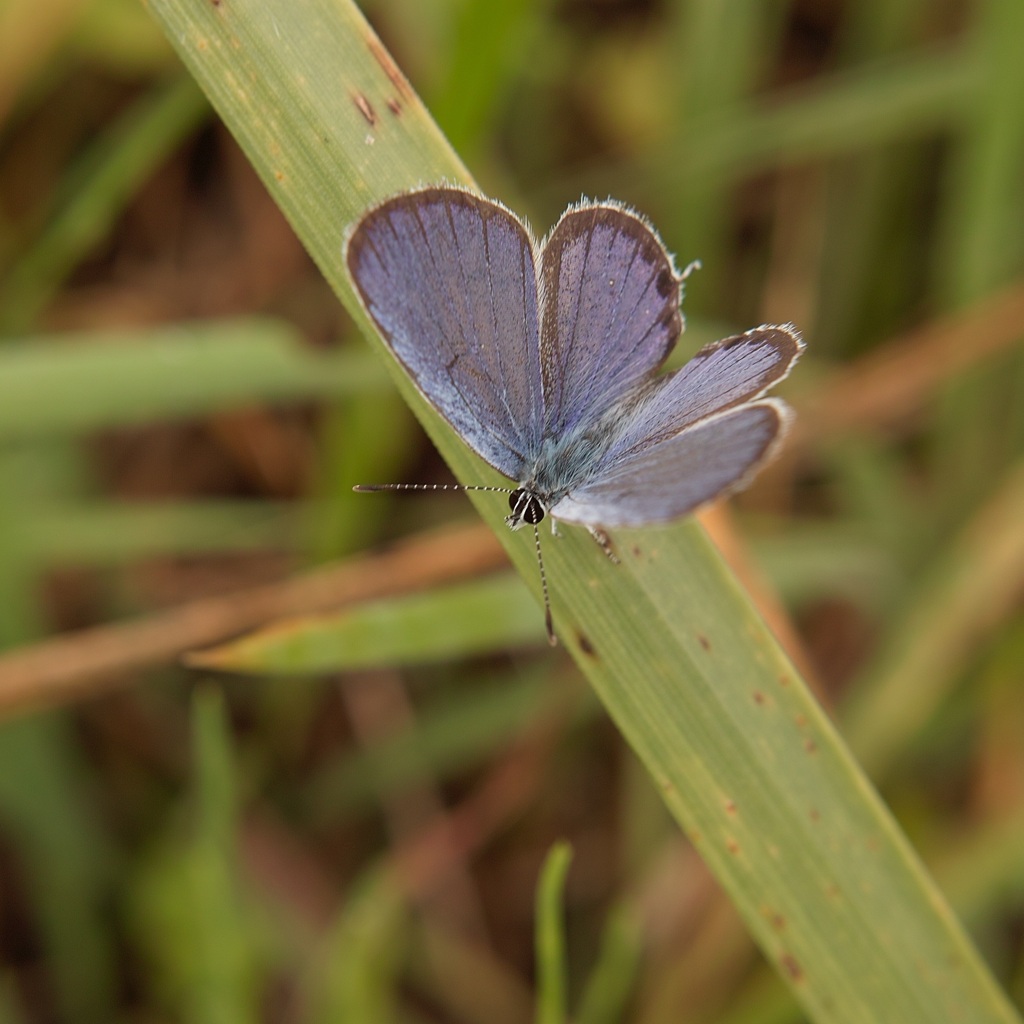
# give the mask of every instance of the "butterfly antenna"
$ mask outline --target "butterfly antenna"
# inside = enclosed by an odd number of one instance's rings
[[[542,555],[538,525],[534,523],[533,528],[536,552],[541,580],[545,617],[545,624],[548,641],[551,646],[557,646],[557,639],[554,632],[547,580]]]
[[[513,489],[496,486],[445,484],[390,483],[386,484],[354,485],[353,490],[362,493],[390,491],[482,491],[512,493]],[[557,639],[554,632],[547,580],[542,555],[539,530],[535,522],[533,526],[535,546],[541,581],[545,615],[545,625],[549,643],[553,646],[557,645]]]
[[[507,493],[513,493],[511,488],[495,486],[482,486],[454,484],[425,484],[403,483],[391,483],[387,484],[365,484],[355,485],[352,489],[356,492],[364,493],[390,491],[485,491]]]

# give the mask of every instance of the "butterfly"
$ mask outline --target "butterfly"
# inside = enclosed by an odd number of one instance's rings
[[[682,284],[696,263],[679,273],[660,238],[644,218],[617,202],[582,202],[569,208],[542,242],[537,242],[524,222],[500,203],[460,187],[438,186],[400,193],[371,208],[345,237],[344,257],[361,303],[391,351],[424,396],[474,452],[516,485],[510,488],[395,484],[363,485],[356,490],[467,489],[508,492],[510,529],[532,525],[540,569],[549,641],[555,641],[537,525],[545,518],[588,528],[610,553],[606,529],[666,523],[745,486],[776,452],[791,416],[786,404],[763,394],[787,375],[804,346],[796,327],[764,325],[704,346],[681,370],[657,373],[683,331]]]

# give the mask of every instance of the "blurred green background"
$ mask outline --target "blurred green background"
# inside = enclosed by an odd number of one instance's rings
[[[533,893],[551,843],[568,837],[575,851],[564,892],[569,1001],[578,1021],[786,1022],[802,1019],[565,656],[546,647],[540,612],[517,580],[464,578],[501,564],[458,497],[353,497],[353,482],[447,480],[444,470],[261,186],[141,6],[130,0],[8,0],[0,9],[0,859],[0,1021],[530,1021],[534,1005]],[[645,212],[682,265],[699,256],[705,268],[688,282],[683,356],[706,340],[765,321],[796,321],[809,349],[785,392],[801,417],[785,457],[734,504],[746,576],[1017,1005],[1024,1006],[1024,68],[1024,8],[1018,0],[711,3],[652,0],[381,0],[363,9],[481,185],[545,231],[569,201],[611,195]],[[415,563],[440,562],[428,595],[356,603],[331,630],[331,650],[292,653],[316,671],[237,680],[182,667],[179,656],[292,608],[282,582],[343,559],[356,596],[373,594],[375,569],[358,552],[406,534]]]

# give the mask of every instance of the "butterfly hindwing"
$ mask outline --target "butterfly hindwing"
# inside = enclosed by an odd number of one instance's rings
[[[675,434],[605,463],[601,472],[559,501],[550,511],[553,517],[569,522],[598,527],[627,527],[664,523],[691,513],[698,508],[741,487],[771,457],[785,429],[789,413],[783,402],[765,398],[705,418]]]
[[[749,331],[707,345],[679,370],[655,378],[619,420],[616,439],[596,471],[635,450],[672,436],[704,418],[758,398],[786,376],[804,347],[800,335],[792,325],[763,325]]]

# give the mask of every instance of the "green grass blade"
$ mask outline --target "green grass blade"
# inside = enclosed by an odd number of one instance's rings
[[[389,386],[387,391],[367,388],[349,396],[330,410],[322,431],[324,455],[320,461],[321,473],[314,490],[316,510],[308,525],[308,551],[315,560],[322,561],[345,556],[378,538],[383,517],[380,503],[364,501],[365,495],[355,493],[352,488],[357,484],[405,479],[403,467],[411,450],[417,426],[402,398]],[[387,438],[390,443],[380,446],[370,443],[351,444],[352,438]],[[384,374],[378,362],[377,367],[383,384]]]
[[[872,65],[848,69],[813,84],[790,86],[783,95],[738,111],[731,118],[703,117],[686,124],[680,135],[658,153],[657,163],[644,167],[644,178],[675,189],[701,188],[749,177],[756,172],[822,158],[859,153],[897,141],[936,136],[960,124],[970,112],[985,71],[976,53],[949,48],[931,48],[904,57],[877,61]],[[617,180],[616,168],[601,166],[590,170],[584,183],[592,192]],[[631,166],[628,186],[648,187]],[[550,191],[562,195],[570,185],[560,179]],[[578,179],[571,186],[579,191]]]
[[[970,1020],[976,1024],[1017,1019],[890,816],[700,529],[692,521],[669,529],[615,533],[622,564],[613,566],[581,530],[545,544],[557,630],[662,791],[664,798],[731,896],[760,945],[815,1021],[848,1022]],[[442,177],[465,179],[463,168],[353,6],[340,0],[252,0],[199,4],[189,0],[149,0],[151,9],[239,141],[327,278],[369,334],[341,265],[342,233],[370,204],[397,190]],[[500,482],[429,408],[387,357],[401,389],[460,481]],[[538,590],[532,540],[497,527],[515,564]],[[499,524],[498,502],[477,496],[488,521]]]
[[[99,332],[27,338],[0,347],[0,440],[52,434],[64,434],[198,414],[259,401],[271,404],[387,387],[383,374],[363,356],[343,350],[320,354],[303,346],[295,331],[278,321],[256,319],[203,322],[141,332]]]
[[[194,753],[197,770],[197,830],[192,867],[191,909],[199,923],[192,938],[197,954],[192,962],[197,972],[189,999],[194,1020],[211,1024],[243,1023],[256,1020],[254,973],[252,969],[250,939],[241,906],[236,843],[236,790],[227,711],[222,692],[209,688],[198,691],[193,704]]]
[[[0,289],[0,330],[17,331],[30,323],[75,264],[106,235],[113,219],[137,191],[142,181],[208,114],[208,106],[193,82],[185,77],[159,87],[138,101],[115,125],[108,134],[98,139],[69,175],[50,221],[29,250],[20,256]]]
[[[259,1019],[260,979],[267,961],[268,933],[266,922],[251,910],[238,868],[236,772],[224,695],[210,686],[197,691],[192,706],[192,749],[196,775],[187,828],[173,827],[151,848],[133,882],[132,905],[135,931],[146,960],[146,968],[168,1018],[193,1021],[197,1024],[251,1024]]]
[[[683,152],[699,151],[703,143],[701,125],[709,116],[717,123],[727,123],[743,117],[751,106],[751,96],[763,72],[761,55],[773,51],[783,22],[781,8],[749,0],[727,4],[677,4],[672,42],[680,57],[672,63],[676,79],[674,86],[679,102],[677,147]],[[721,243],[727,236],[733,198],[731,180],[724,174],[695,179],[689,188],[681,190],[668,212],[671,218],[658,226],[664,237],[686,239],[688,250],[703,259],[701,289],[703,294],[718,294],[730,269]],[[667,161],[653,169],[661,174],[661,191],[674,190],[675,162]],[[698,132],[695,140],[689,132]]]
[[[338,613],[281,622],[246,637],[191,656],[191,664],[216,670],[261,674],[323,673],[446,660],[526,645],[544,645],[543,618],[518,576],[505,575],[408,597],[347,608]]]
[[[869,146],[907,137],[908,128],[925,137],[957,124],[968,111],[982,73],[974,54],[936,50],[843,72],[812,89],[794,86],[783,101],[766,105],[721,125],[712,120],[692,128],[692,140],[702,148],[685,156],[684,169],[698,178],[740,172],[748,174],[755,170],[792,163],[815,157],[855,152]]]
[[[454,147],[472,146],[482,135],[481,128],[495,117],[497,108],[509,83],[509,70],[514,69],[524,45],[536,45],[536,36],[540,30],[539,17],[542,6],[537,0],[488,0],[488,2],[457,5],[451,31],[453,36],[449,59],[446,63],[443,82],[428,99],[433,115]],[[465,89],[466,80],[474,81],[474,89]]]
[[[598,957],[581,995],[579,1006],[574,1016],[575,1024],[613,1024],[626,1019],[627,999],[636,980],[642,953],[641,934],[632,908],[624,903],[612,909],[604,928]]]
[[[376,869],[368,872],[350,887],[343,908],[332,923],[304,987],[311,1011],[306,1020],[332,1022],[388,1022],[399,1020],[397,1003],[398,981],[408,925],[408,913],[401,890],[389,872]]]
[[[300,506],[294,504],[253,501],[205,501],[190,503],[136,502],[130,504],[73,502],[59,503],[27,502],[20,506],[19,536],[27,554],[41,564],[118,564],[156,555],[193,555],[199,552],[220,552],[286,548],[300,530]]]
[[[568,843],[556,843],[545,860],[538,886],[536,901],[535,940],[537,967],[537,1024],[564,1024],[568,1021],[567,1008],[567,973],[563,899],[565,879],[572,859],[572,852]]]
[[[843,717],[852,746],[876,778],[890,770],[899,753],[947,696],[980,637],[992,630],[1016,608],[1024,566],[1024,464],[1018,465],[1006,476],[964,530],[929,570],[892,633],[890,642],[863,674]]]
[[[22,854],[27,886],[33,900],[46,974],[50,975],[52,996],[63,1019],[111,1019],[117,986],[117,951],[105,926],[104,896],[111,868],[110,853],[91,808],[92,794],[87,783],[88,765],[72,744],[70,723],[59,717],[35,717],[6,724],[0,732],[0,812],[8,842],[17,841]]]
[[[1024,171],[1024,126],[1020,114],[1024,93],[1024,63],[1020,59],[1019,41],[1024,37],[1024,5],[1000,0],[982,5],[973,28],[972,58],[985,73],[973,96],[974,108],[948,177],[945,213],[947,223],[938,249],[938,268],[944,297],[951,305],[964,305],[1016,276],[1022,254],[1019,217],[1007,216],[1009,210],[1019,209],[1021,176]]]

